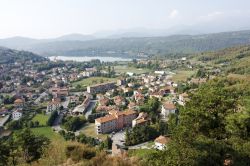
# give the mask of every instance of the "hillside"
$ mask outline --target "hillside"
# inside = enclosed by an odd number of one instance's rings
[[[243,74],[250,74],[250,45],[245,45],[247,46],[241,46],[228,48],[218,51],[202,53],[197,56],[196,54],[195,58],[196,59],[205,63],[209,63],[214,66],[222,68],[226,73]]]
[[[47,59],[45,58],[30,52],[24,51],[19,51],[2,47],[0,47],[0,64],[4,64],[13,63],[17,61],[22,62],[28,61],[32,60],[34,62],[44,61]]]
[[[157,55],[164,56],[171,54],[194,53],[206,51],[210,51],[217,50],[229,47],[237,46],[246,44],[250,44],[250,30],[245,31],[241,31],[219,33],[200,35],[177,35],[162,37],[134,37],[122,38],[104,39],[100,39],[88,38],[89,40],[84,41],[78,39],[76,33],[73,38],[64,37],[59,40],[52,40],[33,41],[29,40],[25,43],[19,44],[11,40],[0,40],[0,45],[5,46],[11,47],[11,43],[14,43],[11,48],[28,50],[45,56],[61,55],[62,56],[118,56],[123,57],[128,56],[133,57],[137,56],[138,52],[143,52],[147,56],[153,56]]]

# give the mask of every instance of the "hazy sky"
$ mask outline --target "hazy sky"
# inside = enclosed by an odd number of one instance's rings
[[[220,23],[220,24],[225,23],[224,26],[233,26],[237,24],[240,27],[248,27],[250,23],[250,0],[0,0],[0,38],[15,36],[21,36],[41,38],[54,37],[66,34],[73,33],[91,34],[100,31],[125,29],[136,28],[161,29],[166,29],[172,27],[186,25],[210,25]]]

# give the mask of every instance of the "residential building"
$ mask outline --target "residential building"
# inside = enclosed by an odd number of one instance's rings
[[[16,99],[14,102],[15,107],[19,108],[23,108],[24,106],[24,100],[22,99]]]
[[[21,109],[16,109],[12,114],[12,119],[14,120],[18,120],[22,117],[23,113]]]
[[[189,99],[188,98],[188,94],[187,93],[183,93],[179,95],[179,101],[181,105],[185,105],[185,104]]]
[[[137,114],[137,112],[130,110],[127,111],[111,111],[108,113],[110,114],[103,117],[96,119],[95,122],[96,130],[97,134],[106,133],[111,133],[109,132],[120,130],[126,127],[132,126],[132,121],[136,118]]]
[[[147,124],[150,120],[148,117],[148,114],[143,112],[142,112],[140,113],[139,113],[138,117],[132,121],[132,127],[138,126],[139,125],[143,125]]]
[[[161,114],[163,118],[167,118],[169,114],[176,113],[177,110],[175,105],[171,102],[168,101],[168,102],[163,103],[162,105]]]
[[[52,99],[51,103],[50,101],[48,105],[47,104],[47,108],[46,112],[49,113],[53,112],[54,111],[59,111],[61,106],[61,103],[59,99]]]
[[[102,93],[115,88],[116,87],[115,82],[108,82],[110,83],[105,83],[99,84],[92,86],[88,86],[87,88],[87,92],[91,94]]]
[[[117,85],[120,86],[125,85],[126,84],[126,80],[122,79],[118,79],[117,81]]]
[[[160,135],[162,136],[157,137],[154,142],[155,142],[155,148],[159,150],[164,150],[166,148],[166,144],[169,143],[170,139],[171,138],[167,137]]]

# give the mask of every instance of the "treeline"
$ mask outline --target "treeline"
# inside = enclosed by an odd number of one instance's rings
[[[78,117],[80,116],[75,117],[71,116],[67,116],[63,118],[62,123],[64,128],[69,131],[74,131],[74,132],[82,127],[87,121],[84,116]]]

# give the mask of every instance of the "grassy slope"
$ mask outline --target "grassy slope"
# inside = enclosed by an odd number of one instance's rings
[[[228,48],[223,50],[212,52],[203,53],[195,57],[194,59],[202,61],[206,63],[206,64],[210,64],[216,67],[222,68],[225,71],[229,73],[240,74],[250,74],[250,46],[238,46],[240,47],[236,47]],[[228,65],[223,66],[220,64],[225,63]]]
[[[81,129],[81,133],[86,134],[84,135],[96,138],[97,137],[103,140],[104,140],[108,137],[107,136],[106,134],[101,134],[97,135],[95,129],[95,124],[93,123],[89,123],[87,124]]]
[[[120,66],[115,66],[114,68],[117,73],[122,73],[131,72],[136,74],[140,74],[149,72],[152,70],[148,69],[140,69],[132,67],[131,67],[124,65],[118,65]]]
[[[173,75],[172,80],[176,82],[181,81],[186,81],[187,78],[191,76],[196,72],[194,71],[190,71],[192,70],[188,71],[176,71],[176,73],[177,74]]]
[[[98,84],[104,82],[102,83],[107,82],[116,81],[117,79],[118,78],[114,78],[98,77],[89,77],[91,78],[87,78],[80,81],[75,82],[71,85],[75,86],[79,85],[78,84],[84,87],[91,85],[93,85]]]
[[[52,140],[57,140],[64,141],[64,140],[58,133],[54,132],[52,128],[50,127],[40,127],[36,128],[33,128],[31,129],[34,134],[37,135],[42,135]]]
[[[38,114],[36,114],[34,118],[32,120],[33,122],[38,121],[39,123],[39,125],[44,126],[45,126],[49,117],[48,115]]]

